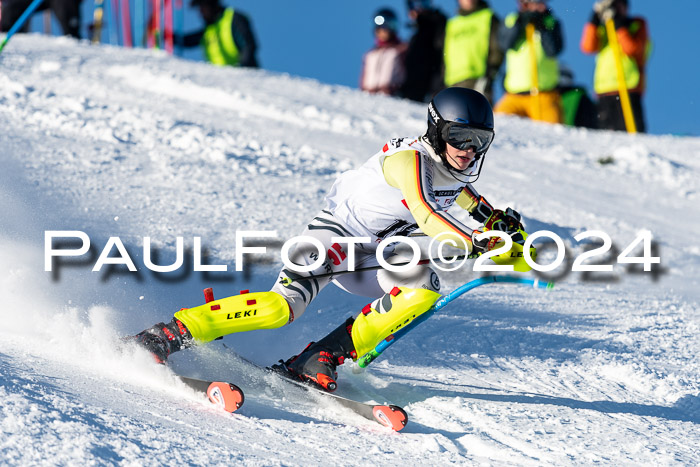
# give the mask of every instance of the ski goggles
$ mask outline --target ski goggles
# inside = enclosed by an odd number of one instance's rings
[[[494,132],[491,130],[470,127],[457,124],[447,124],[442,131],[442,139],[448,144],[458,149],[463,150],[473,147],[476,153],[482,154],[487,151],[494,138]]]

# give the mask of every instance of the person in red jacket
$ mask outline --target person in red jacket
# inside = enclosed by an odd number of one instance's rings
[[[629,96],[637,131],[642,132],[646,131],[642,102],[642,98],[645,88],[645,67],[651,48],[646,22],[642,17],[628,17],[629,0],[601,0],[594,5],[594,10],[589,21],[584,27],[580,45],[582,52],[589,54],[597,54],[594,78],[594,89],[598,97],[598,113],[600,129],[625,131],[626,127],[620,102],[620,92],[614,53],[609,44],[604,21],[610,17],[614,22],[618,42],[620,46],[624,77]]]

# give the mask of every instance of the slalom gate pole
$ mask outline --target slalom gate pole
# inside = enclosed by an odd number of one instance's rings
[[[513,276],[487,276],[470,281],[438,299],[426,312],[420,315],[408,324],[381,341],[373,350],[359,358],[357,362],[360,367],[365,368],[380,355],[384,351],[409,332],[445,306],[465,293],[479,286],[496,282],[529,285],[535,288],[546,289],[550,289],[554,287],[554,283]]]
[[[538,71],[534,37],[535,27],[531,22],[526,25],[526,41],[528,42],[531,70],[531,83],[530,96],[534,99],[535,113],[536,118],[532,120],[540,120],[542,113],[541,97],[540,95]]]
[[[161,1],[159,0],[153,0],[153,6],[152,17],[154,22],[152,26],[153,28],[153,47],[156,49],[161,49],[161,18],[162,14]]]
[[[613,52],[616,69],[620,99],[624,120],[628,133],[637,133],[636,123],[634,117],[631,107],[628,90],[626,85],[620,47],[617,37],[613,19],[609,17],[605,22],[605,26],[610,46]]]
[[[51,30],[51,11],[52,10],[48,9],[44,11],[43,16],[43,24],[44,34],[47,35],[51,35],[52,31]]]
[[[141,48],[145,47],[144,34],[145,36],[144,17],[145,19],[144,8],[145,10],[144,0],[135,0],[134,15],[133,28],[134,40],[135,46]]]
[[[175,37],[180,39],[175,45],[175,56],[183,56],[183,49],[182,38],[184,34],[184,18],[185,12],[184,7],[183,0],[175,0],[175,10],[174,31]]]
[[[103,0],[104,13],[105,23],[107,27],[107,37],[110,45],[116,45],[116,37],[114,33],[114,27],[112,7],[111,0]]]
[[[174,53],[173,30],[174,17],[173,0],[164,0],[163,8],[164,14],[164,25],[163,30],[164,48],[168,54],[172,55]]]
[[[120,0],[112,0],[111,7],[112,21],[110,27],[110,36],[114,32],[114,37],[115,45],[119,46],[123,46],[123,44],[120,26]],[[112,38],[109,39],[112,41]]]
[[[122,32],[123,44],[125,47],[132,48],[133,47],[132,32],[130,8],[130,4],[129,0],[121,0],[121,18]]]
[[[17,31],[23,27],[26,22],[31,16],[35,10],[39,7],[43,0],[33,0],[32,2],[12,26],[4,39],[0,44],[0,54],[11,38]]]

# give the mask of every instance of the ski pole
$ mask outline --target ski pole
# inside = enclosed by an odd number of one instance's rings
[[[294,278],[286,278],[284,285],[288,285],[294,282],[307,279],[316,279],[339,275],[383,269],[384,267],[380,265],[366,267],[353,270],[336,271],[309,276],[301,276]],[[424,265],[430,262],[440,261],[441,262],[451,262],[463,259],[474,259],[480,256],[477,252],[470,254],[458,255],[456,256],[439,258],[429,258],[421,260],[416,264],[420,265]],[[393,266],[405,266],[410,264],[410,262],[405,262],[401,263],[391,264]]]
[[[0,54],[4,48],[9,41],[12,36],[20,29],[21,29],[32,14],[39,6],[43,0],[33,0],[33,1],[22,14],[16,22],[12,26],[8,32],[5,38],[0,45]]]
[[[473,280],[459,287],[450,293],[439,298],[427,311],[416,318],[408,324],[384,339],[371,351],[359,358],[357,362],[360,367],[365,368],[380,355],[385,350],[414,328],[451,302],[467,292],[482,285],[498,282],[507,283],[515,283],[527,285],[537,288],[550,289],[554,287],[554,283],[548,282],[542,282],[536,279],[531,279],[512,276],[488,276]]]

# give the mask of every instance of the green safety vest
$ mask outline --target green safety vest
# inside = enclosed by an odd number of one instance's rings
[[[524,36],[506,54],[506,74],[504,82],[505,89],[511,94],[529,92],[532,87],[532,77],[530,49],[527,41]],[[539,91],[549,91],[557,87],[559,76],[558,60],[547,56],[541,44],[540,32],[535,29],[534,38],[538,77]],[[518,13],[512,13],[506,17],[505,23],[506,27],[513,27],[518,17]]]
[[[597,30],[599,43],[605,44],[596,57],[596,66],[594,76],[594,89],[597,94],[602,94],[619,91],[615,59],[613,50],[608,41],[605,26],[601,25]],[[640,84],[641,74],[639,67],[634,59],[620,50],[621,54],[622,66],[627,89],[634,89]],[[630,26],[630,33],[634,34],[641,25],[637,22],[633,22]],[[651,44],[648,40],[645,54],[649,55],[651,48]]]
[[[448,21],[446,26],[444,46],[445,84],[449,86],[465,80],[478,78],[485,75],[486,71],[491,24],[493,13],[490,9],[486,8],[468,15],[460,15],[452,18]]]
[[[218,65],[226,65],[237,66],[239,63],[239,52],[233,38],[232,29],[232,25],[234,14],[234,10],[230,8],[226,8],[222,16],[217,22],[206,27],[202,40],[202,42],[207,60],[213,64]]]
[[[577,112],[582,98],[585,94],[585,90],[575,88],[561,93],[561,101],[563,113],[563,123],[570,126],[574,126]]]

